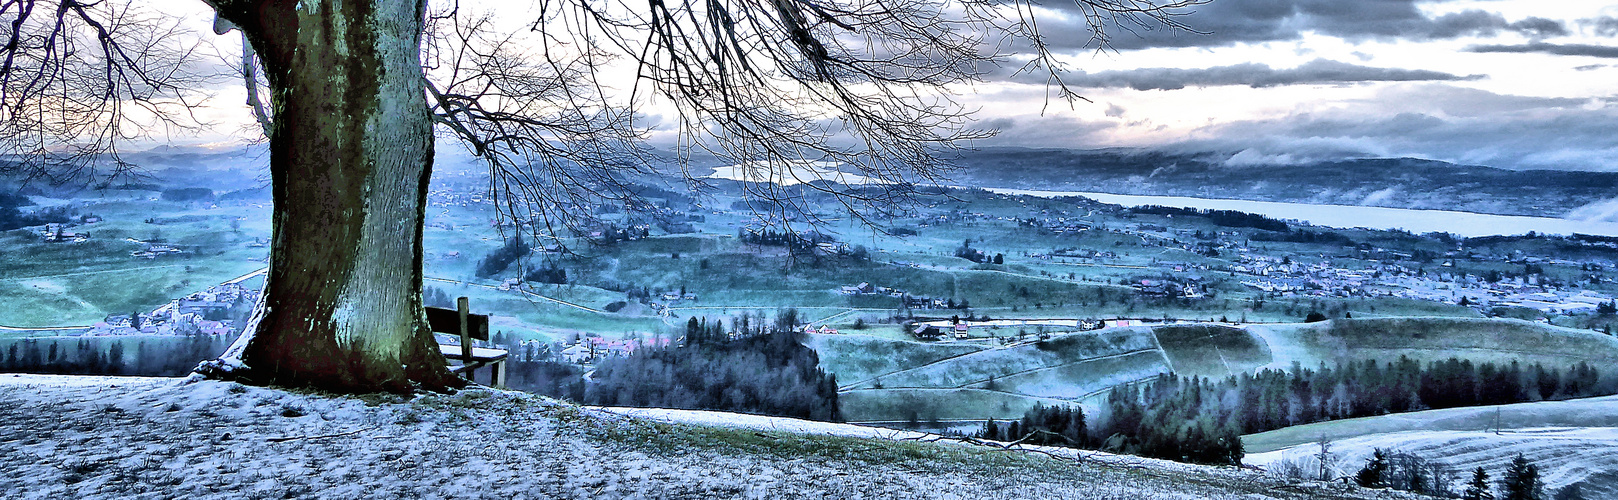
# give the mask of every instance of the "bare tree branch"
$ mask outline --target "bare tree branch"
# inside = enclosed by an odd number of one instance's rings
[[[570,226],[588,222],[577,209],[621,194],[622,181],[645,156],[635,148],[653,116],[677,130],[676,156],[711,155],[739,169],[744,195],[760,211],[759,226],[791,226],[795,219],[818,225],[816,205],[828,203],[867,223],[913,201],[919,186],[943,185],[952,169],[938,153],[970,145],[993,132],[971,127],[970,111],[951,94],[987,77],[993,68],[1021,60],[1018,72],[1042,71],[1064,100],[1083,99],[1061,82],[1062,65],[1038,29],[1042,5],[1026,0],[646,0],[644,4],[622,0],[541,0],[529,37],[519,44],[509,35],[496,35],[489,18],[470,15],[457,4],[437,12],[428,74],[439,122],[490,164],[494,192],[504,200],[503,211],[515,221],[562,219]],[[1077,0],[1068,11],[1083,17],[1097,50],[1105,50],[1113,32],[1143,29],[1190,29],[1176,18],[1204,0]],[[694,188],[713,187],[697,173],[681,170]],[[617,73],[624,64],[634,67],[632,79]],[[842,173],[864,182],[833,183]],[[524,218],[521,208],[545,215]]]
[[[46,0],[0,0],[0,40],[0,145],[0,173],[58,184],[77,181],[107,181],[133,172],[132,165],[120,158],[119,143],[158,132],[182,130],[200,123],[192,113],[202,102],[195,91],[214,75],[196,70],[198,40],[180,30],[178,22],[110,1]]]

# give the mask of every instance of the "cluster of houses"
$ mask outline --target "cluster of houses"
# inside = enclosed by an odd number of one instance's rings
[[[1602,304],[1611,304],[1615,299],[1598,293],[1586,290],[1575,293],[1537,292],[1529,293],[1521,293],[1503,297],[1493,305],[1512,307],[1524,307],[1538,310],[1548,314],[1570,314],[1589,313],[1598,311]]]
[[[1158,280],[1144,279],[1133,285],[1137,292],[1147,296],[1194,299],[1198,299],[1205,296],[1194,283],[1183,283],[1167,280]]]
[[[850,286],[843,286],[839,288],[839,294],[843,295],[852,296],[878,295],[894,297],[901,297],[906,295],[906,291],[885,287],[876,287],[867,282],[862,282],[858,284]]]
[[[131,256],[137,258],[154,259],[161,256],[170,255],[175,255],[185,252],[173,246],[162,244],[156,244],[145,242],[131,238],[125,240],[143,245],[143,249],[131,251]]]
[[[148,313],[110,314],[90,328],[85,334],[93,336],[128,335],[230,335],[235,333],[236,324],[223,316],[233,307],[256,302],[259,292],[234,283],[226,283],[174,300],[155,309]],[[194,325],[197,329],[189,330]]]
[[[996,331],[1000,329],[1016,329],[1020,332],[1030,328],[1063,332],[1100,330],[1106,328],[1124,327],[1158,323],[1150,320],[1118,318],[1106,320],[1093,318],[1077,319],[1042,318],[1038,319],[1005,319],[976,321],[936,320],[917,323],[911,327],[910,334],[920,340],[963,340],[971,338],[973,331]],[[981,334],[977,337],[998,336],[993,333]]]
[[[561,350],[560,355],[564,361],[577,364],[589,364],[608,357],[620,357],[627,356],[642,348],[651,347],[668,347],[671,343],[670,339],[664,338],[612,340],[599,337],[584,337]]]
[[[1329,261],[1305,264],[1263,256],[1243,255],[1239,264],[1231,266],[1232,271],[1250,275],[1240,283],[1257,290],[1284,295],[1298,295],[1352,297],[1396,297],[1469,306],[1481,309],[1497,307],[1524,307],[1550,314],[1576,314],[1596,311],[1601,304],[1613,301],[1614,297],[1588,290],[1568,290],[1554,285],[1538,274],[1505,276],[1493,281],[1471,274],[1448,271],[1449,263],[1440,266],[1444,271],[1417,270],[1398,264],[1377,262],[1360,269],[1337,267]]]
[[[90,233],[86,232],[76,232],[66,230],[76,225],[65,223],[47,223],[38,232],[42,241],[47,243],[80,242],[88,241],[90,238]],[[102,219],[93,216],[84,220],[92,220],[97,222]]]
[[[901,299],[904,308],[913,309],[944,309],[953,307],[948,300],[910,294],[904,290],[887,287],[874,286],[866,282],[862,282],[856,285],[839,287],[838,293],[847,296],[885,296]],[[906,263],[894,263],[902,265]]]

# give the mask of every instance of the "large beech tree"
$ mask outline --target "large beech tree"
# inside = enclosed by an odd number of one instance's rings
[[[1110,29],[1179,29],[1179,10],[1204,0],[1079,0],[1053,8],[1027,0],[562,0],[537,3],[515,30],[467,2],[431,6],[424,0],[202,0],[217,12],[216,33],[241,30],[246,82],[256,92],[260,67],[268,99],[249,92],[268,139],[274,227],[267,287],[241,341],[199,372],[265,383],[354,391],[444,390],[464,383],[447,371],[425,322],[422,304],[422,234],[436,135],[457,138],[488,165],[500,213],[544,231],[580,222],[581,205],[627,196],[624,174],[645,168],[643,105],[680,133],[678,155],[702,152],[750,169],[758,179],[800,175],[793,165],[833,161],[879,182],[859,188],[816,183],[794,189],[832,190],[855,215],[879,210],[909,195],[910,186],[935,182],[948,168],[934,153],[989,134],[973,129],[948,90],[993,75],[1004,62],[1048,76],[1063,98],[1078,98],[1060,84],[1060,67],[1037,30],[1036,14],[1055,8],[1085,20],[1099,47]],[[0,0],[0,38],[0,149],[11,159],[0,172],[60,182],[101,179],[133,169],[118,153],[118,144],[157,124],[182,127],[199,85],[213,75],[194,70],[197,54],[173,23],[111,0]],[[774,184],[755,184],[751,195],[788,208],[802,195]]]

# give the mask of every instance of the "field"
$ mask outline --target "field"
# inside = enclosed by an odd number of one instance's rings
[[[856,388],[908,388],[961,387],[988,382],[992,377],[1001,378],[1064,365],[1083,360],[1121,354],[1155,347],[1148,332],[1140,329],[1116,329],[1098,332],[1075,333],[1055,337],[1047,341],[987,350],[916,367],[884,374],[875,379],[855,385]]]
[[[1194,324],[1190,325],[1172,325],[1155,328],[1153,332],[1176,374],[1184,376],[1200,376],[1206,378],[1221,379],[1235,374],[1252,372],[1255,368],[1271,363],[1272,358],[1267,344],[1252,335],[1247,329],[1211,324]]]
[[[1477,362],[1509,363],[1514,360],[1524,364],[1541,363],[1554,367],[1565,367],[1583,361],[1599,365],[1618,362],[1618,338],[1591,332],[1507,319],[1431,318],[1379,318],[1375,319],[1341,319],[1317,323],[1273,325],[1250,325],[1245,328],[1268,345],[1273,359],[1266,367],[1286,370],[1295,360],[1306,366],[1352,359],[1373,359],[1386,362],[1405,356],[1424,362],[1459,357]]]
[[[807,336],[805,344],[816,350],[821,359],[821,368],[836,375],[843,386],[867,381],[880,375],[984,350],[984,346],[962,343],[941,344],[891,340],[863,335],[825,335],[813,334]]]
[[[1314,468],[1318,462],[1308,457],[1318,452],[1320,438],[1331,439],[1330,449],[1335,456],[1338,474],[1353,474],[1377,447],[1411,453],[1445,464],[1457,481],[1474,467],[1482,466],[1496,479],[1518,452],[1541,467],[1549,491],[1582,481],[1584,498],[1614,498],[1618,489],[1618,435],[1618,395],[1599,398],[1437,410],[1317,423],[1242,437],[1248,455],[1243,462],[1277,469],[1284,460]]]
[[[82,242],[45,243],[35,234],[19,230],[0,234],[0,245],[7,257],[0,260],[0,296],[6,297],[8,306],[0,310],[0,325],[22,327],[83,326],[98,322],[108,314],[148,310],[158,305],[264,267],[267,249],[250,246],[254,239],[269,236],[263,210],[242,204],[208,208],[172,203],[116,198],[89,200],[81,211],[106,218],[100,222],[78,226],[73,231],[92,234],[93,239]],[[149,259],[130,256],[132,252],[146,248],[128,238],[178,247],[185,252]]]
[[[852,422],[906,422],[913,416],[920,421],[982,420],[987,418],[1006,419],[1019,418],[1028,410],[1039,404],[1047,406],[1072,404],[1064,400],[1037,398],[1023,395],[979,389],[915,388],[898,388],[894,389],[860,389],[839,393],[839,407],[845,419]]]
[[[990,382],[978,383],[978,387],[988,388],[992,385],[1000,390],[1036,397],[1078,400],[1104,393],[1115,386],[1139,381],[1170,372],[1161,352],[1153,349],[1143,349],[1078,361],[1056,366],[1008,375]]]
[[[1002,347],[960,343],[923,343],[866,336],[813,336],[808,343],[821,353],[821,367],[837,375],[844,389],[844,417],[852,421],[900,421],[906,404],[938,409],[943,419],[1006,418],[1008,409],[1027,408],[1038,402],[1060,401],[1096,407],[1110,387],[1142,381],[1163,373],[1218,379],[1263,368],[1289,369],[1294,361],[1306,366],[1350,360],[1392,361],[1402,355],[1425,361],[1458,356],[1476,361],[1543,363],[1559,368],[1581,361],[1605,363],[1618,360],[1618,339],[1588,332],[1514,320],[1452,318],[1342,319],[1320,323],[1230,326],[1218,324],[1189,324],[1121,328],[1058,335],[1047,341]],[[885,393],[903,401],[878,404],[873,400]],[[961,389],[981,389],[973,398],[960,399]]]
[[[1060,334],[1045,341],[998,347],[964,343],[921,343],[851,335],[813,336],[807,342],[821,353],[821,367],[837,375],[845,390],[839,395],[843,417],[851,421],[904,421],[913,409],[924,419],[935,418],[944,420],[1014,418],[1035,405],[1072,404],[1118,384],[1128,383],[1169,371],[1167,365],[1148,328],[1123,328],[1092,332]]]

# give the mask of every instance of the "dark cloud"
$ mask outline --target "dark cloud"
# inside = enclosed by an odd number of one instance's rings
[[[1599,36],[1609,37],[1618,36],[1618,18],[1607,16],[1592,18],[1578,20],[1579,25],[1590,27],[1595,34]]]
[[[1565,24],[1560,21],[1537,17],[1530,17],[1519,21],[1508,24],[1506,28],[1534,38],[1544,38],[1571,35]]]
[[[1120,126],[1112,120],[1092,121],[1063,116],[1022,115],[1014,117],[998,118],[977,123],[980,127],[998,132],[993,138],[984,141],[984,145],[1034,147],[1072,147],[1072,145],[1093,144],[1101,137]]]
[[[1243,42],[1284,41],[1298,39],[1302,33],[1312,31],[1353,40],[1376,38],[1425,40],[1454,38],[1466,36],[1492,36],[1504,32],[1515,32],[1536,38],[1568,35],[1567,27],[1560,21],[1538,17],[1509,21],[1499,14],[1478,10],[1469,10],[1430,17],[1417,8],[1418,0],[1218,0],[1188,10],[1177,19],[1201,33],[1189,33],[1154,25],[1125,30],[1114,28],[1109,30],[1111,47],[1122,50],[1161,47],[1219,46]],[[1057,2],[1045,6],[1059,10],[1068,9],[1068,20],[1043,19],[1040,24],[1050,46],[1061,49],[1092,48],[1091,32],[1082,24],[1085,17],[1068,2]]]
[[[1614,103],[1575,99],[1514,96],[1433,84],[1382,92],[1377,99],[1360,102],[1329,114],[1300,113],[1278,118],[1219,123],[1194,132],[1191,139],[1174,147],[1198,150],[1252,150],[1253,155],[1313,160],[1363,156],[1408,156],[1509,168],[1544,168],[1578,170],[1618,170],[1618,138],[1610,132],[1618,127],[1618,109]],[[1432,98],[1427,102],[1412,100],[1423,97]]]
[[[1541,53],[1559,55],[1601,57],[1599,58],[1618,58],[1618,47],[1610,46],[1583,44],[1558,44],[1538,42],[1524,44],[1510,45],[1480,45],[1469,47],[1467,51],[1482,53]]]
[[[1476,79],[1480,76],[1462,76],[1436,71],[1370,67],[1317,58],[1296,68],[1276,69],[1264,64],[1248,63],[1202,69],[1150,68],[1092,73],[1077,72],[1063,77],[1064,82],[1073,87],[1096,88],[1129,88],[1137,90],[1173,90],[1193,86],[1244,85],[1257,88],[1301,84],[1334,84],[1381,81],[1450,81]]]
[[[1602,64],[1594,64],[1590,65],[1583,65],[1572,68],[1577,71],[1590,71],[1594,70],[1608,67],[1610,65]]]
[[[1581,99],[1507,95],[1437,83],[1397,85],[1377,91],[1373,98],[1341,102],[1327,111],[1304,111],[1280,117],[1220,122],[1182,134],[1170,142],[1130,142],[1128,146],[1185,151],[1246,151],[1244,159],[1257,163],[1293,163],[1361,157],[1415,157],[1506,168],[1539,168],[1618,171],[1618,114],[1618,99]],[[1039,147],[1093,148],[1121,145],[1118,140],[1146,132],[1151,125],[1109,120],[1089,121],[1059,116],[1044,116],[1031,113],[992,121],[1001,134],[978,145],[1009,145]]]

